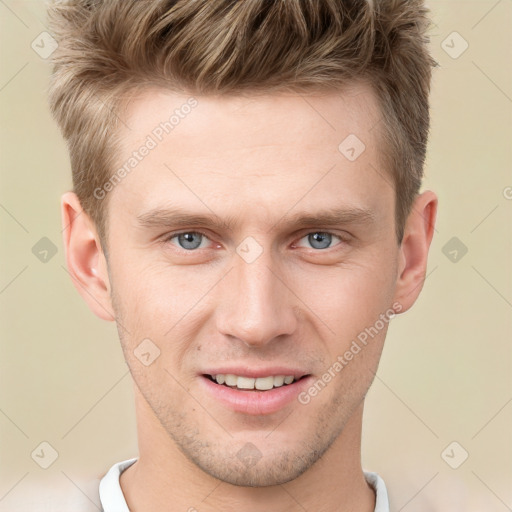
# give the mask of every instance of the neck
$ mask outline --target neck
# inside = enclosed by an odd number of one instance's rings
[[[182,453],[160,424],[149,406],[135,386],[139,450],[140,454],[138,460],[120,475],[120,485],[131,512],[158,510],[164,512],[173,512],[177,510],[211,512],[222,510],[226,512],[240,511],[255,512],[267,509],[282,512],[291,512],[307,510],[316,510],[324,512],[337,512],[347,510],[357,510],[363,512],[373,512],[375,505],[375,496],[365,480],[360,461],[360,452],[363,402],[355,411],[341,433],[322,457],[305,472],[294,480],[281,485],[262,487],[243,487],[230,484],[217,479],[201,470]]]

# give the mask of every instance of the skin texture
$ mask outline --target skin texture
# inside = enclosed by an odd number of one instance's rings
[[[349,349],[353,340],[387,311],[405,312],[414,304],[423,284],[438,202],[430,190],[418,196],[406,224],[403,244],[398,245],[395,235],[394,205],[395,194],[381,162],[377,126],[380,118],[374,94],[365,85],[357,85],[340,94],[278,95],[243,97],[196,97],[197,104],[108,195],[108,259],[103,251],[94,226],[71,191],[61,198],[67,265],[79,292],[99,318],[116,321],[124,355],[134,380],[140,459],[121,476],[121,486],[131,510],[190,510],[298,511],[373,510],[376,498],[364,479],[360,462],[361,429],[364,399],[378,366],[388,322],[307,405],[294,400],[273,414],[252,415],[232,411],[204,391],[200,375],[205,369],[225,364],[247,367],[293,366],[318,379]],[[121,166],[172,111],[186,103],[190,96],[149,89],[130,104],[124,119],[128,126],[119,160]],[[366,220],[346,220],[332,227],[321,224],[298,225],[296,215],[316,216],[334,208],[357,208],[372,212]],[[140,223],[140,218],[156,220],[147,212],[173,207],[212,217],[216,224],[174,225],[174,220]],[[367,148],[355,161],[348,160],[337,147],[350,134],[356,134]],[[133,351],[148,337],[161,353],[149,366],[142,364]],[[200,231],[207,235],[196,250],[182,249],[174,233]],[[253,237],[263,252],[248,264],[236,251],[247,237]],[[325,249],[314,248],[308,234],[332,232],[331,245]],[[250,447],[260,455],[251,465],[242,456]]]

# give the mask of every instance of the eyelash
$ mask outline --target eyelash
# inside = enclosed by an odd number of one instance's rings
[[[326,234],[339,239],[340,241],[339,243],[325,249],[321,249],[309,248],[316,252],[320,252],[327,251],[335,247],[340,244],[348,243],[349,239],[348,236],[344,236],[330,232],[330,231],[317,230],[315,231],[309,231],[305,233],[298,239],[299,241],[311,234],[319,233]],[[212,241],[209,235],[202,231],[198,230],[186,230],[182,231],[176,232],[167,235],[162,242],[167,243],[180,235],[190,233],[199,234],[211,241]],[[176,245],[175,247],[179,250],[185,253],[189,254],[198,250],[188,250],[180,247]],[[294,249],[296,246],[294,242]]]
[[[211,242],[212,241],[209,235],[202,231],[196,230],[184,230],[186,231],[182,231],[174,233],[173,233],[166,237],[165,241],[169,242],[173,239],[178,237],[179,235],[186,234],[200,234]],[[180,249],[186,252],[194,252],[192,251],[181,248],[177,246],[179,250]]]
[[[312,247],[308,248],[316,252],[322,252],[330,250],[328,249],[333,249],[339,245],[343,244],[348,242],[348,238],[338,234],[333,233],[329,231],[315,230],[317,231],[310,231],[302,235],[299,239],[299,241],[310,235],[319,233],[325,235],[330,235],[331,237],[339,239],[340,242],[329,247],[324,249],[316,249]]]

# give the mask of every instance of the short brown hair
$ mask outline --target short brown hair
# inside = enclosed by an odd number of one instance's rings
[[[284,91],[303,92],[325,89],[335,90],[359,80],[369,83],[378,98],[382,117],[379,132],[383,140],[382,151],[386,167],[394,181],[396,196],[395,214],[397,240],[401,242],[406,219],[421,185],[429,126],[429,93],[432,67],[437,65],[428,52],[428,11],[420,0],[94,0],[54,0],[49,7],[50,28],[59,45],[53,56],[54,69],[49,91],[50,106],[68,144],[75,191],[84,210],[94,221],[103,244],[106,240],[105,200],[98,200],[92,192],[104,184],[114,171],[122,109],[131,94],[154,85],[189,94],[252,94]]]

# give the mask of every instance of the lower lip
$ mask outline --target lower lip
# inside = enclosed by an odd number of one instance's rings
[[[312,379],[311,375],[303,378],[290,384],[286,385],[266,391],[250,390],[240,390],[217,384],[207,377],[201,374],[200,379],[205,387],[206,391],[225,406],[234,411],[250,415],[261,415],[270,414],[278,411],[298,398],[299,393],[309,386]]]

